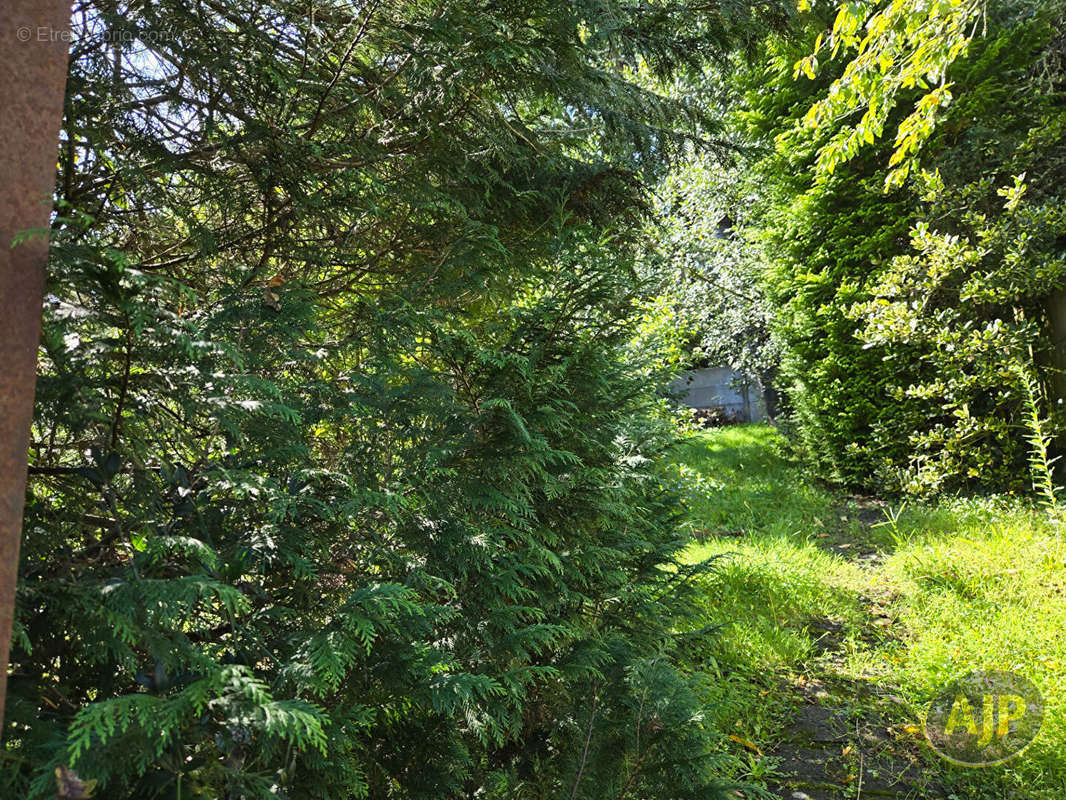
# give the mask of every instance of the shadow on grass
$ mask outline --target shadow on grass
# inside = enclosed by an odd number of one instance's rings
[[[721,429],[695,436],[680,449],[679,460],[692,477],[697,479],[697,493],[688,500],[690,519],[699,535],[734,535],[777,532],[791,536],[813,534],[825,524],[825,518],[830,515],[834,500],[828,493],[809,484],[782,454],[780,438],[774,429],[764,425],[746,425]]]
[[[835,520],[836,497],[804,480],[782,454],[778,434],[769,426],[749,425],[720,429],[693,437],[680,451],[678,460],[694,488],[685,505],[696,540],[686,555],[691,562],[718,557],[717,568],[705,578],[705,617],[724,626],[719,635],[719,661],[726,670],[744,672],[765,691],[777,692],[778,673],[800,670],[823,650],[822,641],[829,633],[842,639],[857,637],[863,614],[859,597],[859,571],[847,560],[818,546],[818,537]],[[774,709],[748,708],[744,718],[752,736],[774,725]]]
[[[740,426],[699,434],[678,451],[678,465],[691,490],[684,504],[695,537],[687,557],[693,561],[724,556],[706,580],[705,619],[724,624],[718,643],[721,677],[717,685],[720,723],[772,754],[752,766],[752,776],[778,767],[795,775],[785,728],[789,715],[840,710],[861,729],[884,733],[889,721],[879,713],[907,714],[912,729],[930,695],[948,678],[973,670],[1006,665],[1030,677],[1043,691],[1049,709],[1041,737],[1024,755],[1004,765],[974,772],[925,758],[919,735],[891,733],[877,767],[888,769],[898,755],[920,754],[935,788],[913,795],[971,800],[1057,800],[1066,789],[1066,575],[1066,539],[1059,524],[1015,497],[990,497],[905,505],[836,494],[812,481],[783,455],[777,433],[767,426]],[[814,674],[831,690],[827,698],[808,697],[782,685]],[[873,700],[888,690],[897,700],[879,712]],[[812,745],[801,738],[791,746],[807,751]],[[872,698],[857,690],[865,686],[878,689]],[[919,775],[905,781],[917,790]]]

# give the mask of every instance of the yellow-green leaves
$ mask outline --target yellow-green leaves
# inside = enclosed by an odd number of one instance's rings
[[[1005,208],[1008,213],[1012,213],[1016,211],[1027,190],[1027,186],[1025,183],[1026,172],[1015,176],[1013,186],[998,188],[997,194],[1006,198]]]
[[[838,163],[854,157],[864,145],[872,143],[882,135],[889,115],[900,102],[899,92],[915,88],[928,89],[897,128],[886,189],[901,185],[911,171],[922,146],[934,130],[938,112],[953,100],[946,78],[947,69],[968,46],[984,10],[984,0],[895,0],[878,11],[875,4],[864,2],[841,3],[828,36],[818,35],[813,52],[794,64],[794,77],[816,78],[819,52],[828,46],[833,59],[842,51],[855,53],[839,78],[832,83],[826,95],[812,106],[803,123],[809,131],[830,129],[856,113],[863,112],[857,123],[843,125],[819,152],[818,170],[828,175]]]

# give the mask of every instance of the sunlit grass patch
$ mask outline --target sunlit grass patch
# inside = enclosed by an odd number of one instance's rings
[[[709,490],[689,500],[689,515],[697,541],[687,553],[692,562],[720,556],[718,567],[707,582],[708,613],[725,625],[721,636],[726,658],[734,657],[757,670],[795,666],[811,653],[811,637],[804,631],[811,620],[829,618],[846,624],[859,618],[854,596],[861,575],[856,567],[817,546],[814,541],[834,515],[834,498],[826,490],[810,485],[781,455],[778,434],[769,426],[753,425],[724,428],[694,437],[684,452],[684,465],[712,484]]]
[[[829,619],[844,623],[857,623],[860,614],[852,587],[857,578],[855,569],[838,557],[827,554],[810,543],[795,543],[774,534],[755,533],[740,541],[711,541],[692,547],[689,556],[695,560],[717,555],[725,557],[707,582],[708,611],[726,625],[721,636],[727,654],[759,668],[794,667],[811,653],[811,637],[807,632],[808,623],[815,620]]]
[[[706,621],[722,626],[716,637],[721,682],[713,696],[721,724],[760,744],[777,731],[788,710],[780,686],[781,676],[798,670],[813,656],[818,633],[810,624],[827,619],[839,623],[847,636],[855,629],[862,615],[855,597],[860,575],[858,568],[817,546],[815,539],[834,518],[834,499],[828,492],[803,480],[780,453],[778,434],[768,426],[736,426],[695,436],[681,454],[681,462],[700,490],[688,498],[687,509],[695,540],[686,557],[693,562],[716,558],[716,568],[705,580]]]
[[[1015,672],[1033,681],[1043,693],[1046,709],[1043,731],[1031,748],[1008,764],[984,769],[981,776],[960,774],[960,779],[1002,783],[1019,797],[1058,798],[1066,788],[1066,594],[1066,547],[1061,530],[1041,511],[1009,497],[943,502],[937,507],[905,510],[898,522],[899,548],[887,559],[880,577],[897,598],[895,605],[908,642],[905,651],[884,663],[885,673],[897,681],[914,705],[919,707],[947,680],[974,670],[1000,669]]]
[[[914,716],[902,735],[915,737],[924,706],[941,686],[973,670],[1012,670],[1033,681],[1041,689],[1047,706],[1044,727],[1036,742],[1020,756],[1001,766],[967,770],[932,759],[951,800],[1059,800],[1066,787],[1066,536],[1045,512],[1013,496],[947,500],[927,505],[887,504],[879,522],[875,502],[861,504],[815,485],[783,456],[777,434],[766,426],[738,426],[699,434],[681,452],[678,460],[694,489],[685,504],[695,539],[686,556],[693,561],[717,557],[716,569],[705,581],[706,621],[723,626],[718,635],[719,682],[712,689],[718,722],[759,746],[771,745],[790,709],[780,683],[817,667],[819,621],[831,621],[839,630],[833,674],[869,682],[897,695]],[[858,550],[879,556],[865,564],[854,556]]]
[[[832,509],[833,499],[827,492],[812,485],[792,469],[780,452],[781,444],[779,434],[767,425],[748,425],[725,428],[697,435],[682,450],[679,459],[684,468],[701,480],[704,490],[688,499],[690,518],[698,534],[765,532],[802,536],[813,533]]]

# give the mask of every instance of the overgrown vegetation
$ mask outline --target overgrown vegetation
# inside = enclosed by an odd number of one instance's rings
[[[827,754],[849,767],[828,796],[853,796],[859,780],[859,753],[866,787],[895,775],[891,768],[916,762],[892,791],[924,797],[1051,800],[1066,791],[1066,730],[1062,718],[1066,657],[1066,611],[1059,597],[1066,578],[1066,546],[1056,524],[1039,508],[1017,496],[894,505],[840,495],[814,485],[799,466],[782,456],[787,446],[779,434],[765,426],[741,426],[699,434],[681,452],[679,463],[711,488],[688,503],[689,519],[701,540],[688,552],[691,563],[721,559],[708,584],[708,603],[726,624],[713,652],[721,673],[718,702],[723,726],[734,733],[751,759],[746,774],[772,789],[793,784],[791,739],[804,685],[823,684],[830,693],[818,702],[842,721],[842,738]],[[923,752],[920,716],[946,678],[989,667],[1013,670],[1037,683],[1047,705],[1041,736],[1023,755],[1002,765],[975,769],[959,768]]]
[[[657,330],[634,266],[644,210],[643,186],[696,131],[700,107],[657,95],[629,80],[638,68],[662,79],[721,55],[744,35],[749,9],[694,11],[681,4],[649,8],[621,3],[422,3],[79,3],[63,130],[3,771],[4,796],[51,797],[58,767],[110,798],[720,797],[719,733],[705,722],[700,637],[678,638],[700,568],[680,564],[675,487],[656,457],[675,437],[658,395],[670,330]]]
[[[1062,350],[1066,265],[1063,183],[1063,47],[1066,9],[1060,2],[1006,3],[949,3],[909,8],[906,3],[814,5],[798,19],[792,35],[765,37],[752,67],[741,61],[728,81],[744,98],[730,118],[730,128],[745,132],[750,154],[734,169],[717,171],[721,198],[744,198],[736,232],[747,265],[726,270],[745,287],[739,298],[726,281],[716,298],[735,313],[704,319],[704,340],[729,343],[737,334],[759,350],[783,397],[792,444],[821,477],[852,487],[923,495],[990,490],[1028,491],[1032,430],[1026,374],[1035,382],[1039,419],[1048,418],[1044,433],[1060,438],[1065,371]],[[705,180],[698,175],[685,183],[690,194]],[[767,335],[744,331],[759,320]]]
[[[900,719],[913,717],[938,677],[1013,654],[1059,710],[1064,619],[1053,601],[1063,582],[1058,480],[1066,391],[1066,136],[1066,7],[1061,0],[913,2],[450,2],[87,0],[76,5],[53,223],[0,794],[68,798],[471,798],[704,800],[756,793],[780,765],[769,752],[791,699],[780,688],[825,661],[824,637],[837,636],[835,677],[896,686]],[[781,395],[784,440],[763,427],[726,430],[684,442],[665,388],[680,366],[727,362]],[[1026,761],[979,777],[931,768],[930,776],[962,797],[1048,798],[1061,789],[1063,729],[1054,721]],[[827,486],[956,500],[890,511],[878,526]],[[871,596],[902,626],[897,637],[870,635]],[[848,557],[848,548],[878,557],[876,569]]]

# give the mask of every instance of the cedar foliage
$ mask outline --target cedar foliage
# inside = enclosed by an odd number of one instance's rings
[[[3,771],[5,796],[50,797],[56,769],[70,769],[108,798],[720,797],[717,736],[702,719],[700,680],[683,669],[700,658],[702,636],[680,636],[698,568],[681,566],[674,483],[651,457],[672,441],[654,396],[656,374],[628,345],[643,291],[633,269],[644,182],[685,140],[701,111],[640,88],[625,77],[639,67],[662,77],[719,56],[748,29],[745,6],[584,2],[507,3],[170,1],[127,4],[100,0],[76,6],[53,235]]]

